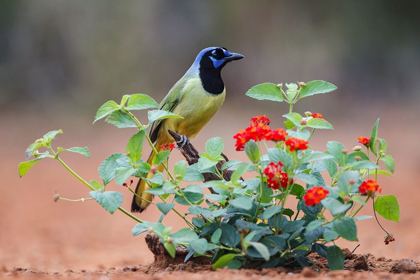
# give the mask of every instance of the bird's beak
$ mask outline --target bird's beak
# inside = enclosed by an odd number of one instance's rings
[[[234,61],[235,60],[239,60],[243,58],[244,58],[244,56],[240,54],[236,53],[231,53],[231,55],[227,57],[226,57],[222,59],[228,62]]]

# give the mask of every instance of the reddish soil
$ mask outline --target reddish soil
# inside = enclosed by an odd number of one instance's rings
[[[65,147],[89,146],[92,158],[88,159],[78,155],[68,154],[62,158],[86,180],[99,179],[97,168],[103,159],[114,152],[124,152],[125,145],[134,130],[120,130],[102,123],[91,125],[91,119],[79,116],[69,119],[64,111],[56,118],[49,112],[20,116],[9,114],[1,117],[0,128],[1,153],[0,170],[2,177],[0,201],[0,279],[7,276],[32,277],[42,279],[69,277],[80,278],[140,278],[161,279],[169,277],[188,279],[226,278],[249,279],[282,275],[289,279],[318,276],[339,279],[419,279],[419,274],[397,274],[395,268],[398,262],[393,260],[406,259],[419,270],[420,251],[418,214],[420,210],[417,193],[413,191],[419,178],[420,150],[413,147],[419,137],[420,132],[401,120],[415,118],[415,110],[394,107],[381,112],[367,112],[351,118],[351,112],[330,120],[337,129],[316,135],[312,144],[315,149],[323,150],[327,140],[338,140],[350,148],[357,144],[357,136],[368,135],[377,116],[381,116],[379,135],[387,140],[390,153],[395,157],[396,171],[394,178],[382,177],[379,181],[384,194],[396,194],[401,205],[401,221],[397,223],[381,220],[385,228],[395,236],[396,241],[386,246],[382,241],[385,235],[372,219],[358,222],[358,232],[359,242],[339,242],[340,247],[352,249],[361,244],[353,256],[346,261],[346,271],[330,272],[325,268],[325,264],[314,257],[315,263],[313,269],[297,270],[276,269],[259,271],[249,270],[233,271],[225,270],[211,271],[208,266],[196,267],[192,264],[172,265],[162,268],[151,265],[153,256],[146,246],[143,236],[131,237],[131,229],[136,223],[120,213],[109,214],[91,200],[81,203],[53,202],[54,190],[58,191],[62,196],[75,199],[88,196],[88,190],[53,160],[47,160],[37,163],[24,178],[18,179],[17,164],[24,159],[24,150],[35,139],[50,130],[61,128],[66,133],[59,136],[56,145]],[[232,135],[247,124],[249,118],[257,114],[266,113],[271,117],[279,114],[273,109],[260,108],[261,112],[251,108],[247,110],[236,110],[235,121],[228,125],[220,125],[230,119],[219,113],[194,142],[197,149],[203,149],[205,140],[218,135],[224,137],[226,155],[231,158],[244,159],[244,154],[235,152]],[[128,209],[131,201],[131,196],[128,191],[111,183],[108,189],[121,191],[124,195],[123,207]],[[160,213],[151,206],[140,218],[145,220],[156,221]],[[171,213],[162,223],[179,229],[183,224]],[[362,210],[361,215],[371,215],[371,207]],[[175,162],[182,157],[175,152],[170,162]],[[282,125],[279,120],[272,125]]]

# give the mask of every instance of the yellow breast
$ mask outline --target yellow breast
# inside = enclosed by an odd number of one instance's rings
[[[183,116],[183,119],[167,119],[163,125],[165,130],[170,129],[187,136],[189,138],[194,138],[200,131],[210,120],[219,109],[225,100],[226,93],[225,89],[220,95],[212,95],[205,91],[199,78],[195,78],[187,81],[183,89],[182,97],[179,103],[174,110],[173,113]]]

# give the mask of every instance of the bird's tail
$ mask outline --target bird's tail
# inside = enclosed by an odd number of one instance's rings
[[[145,180],[140,179],[138,182],[137,186],[135,191],[136,195],[135,194],[132,201],[131,210],[133,212],[143,212],[148,207],[151,202],[153,198],[153,195],[144,191],[150,189],[150,187]],[[151,166],[152,164],[153,158],[155,157],[155,153],[156,152],[152,151],[149,157],[148,162]],[[158,166],[158,172],[162,172],[164,168],[162,164]],[[161,150],[160,144],[158,142],[155,147],[158,152]],[[154,174],[152,173],[148,173],[147,175],[147,179],[151,179],[152,178]]]

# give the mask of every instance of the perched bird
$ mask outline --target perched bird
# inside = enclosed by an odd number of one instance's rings
[[[225,99],[226,91],[221,75],[221,71],[226,64],[232,61],[244,58],[243,55],[229,52],[227,49],[219,47],[211,47],[201,50],[192,65],[184,75],[171,89],[160,105],[159,109],[169,111],[183,117],[182,119],[176,118],[165,119],[160,121],[155,121],[151,126],[150,133],[150,137],[158,152],[162,151],[161,146],[175,142],[168,132],[168,129],[183,135],[191,139],[195,137],[200,131],[210,120],[222,105]],[[145,210],[153,198],[153,195],[144,192],[150,188],[146,181],[140,179],[137,185],[131,208],[131,212],[141,212]],[[148,163],[151,164],[155,154],[153,151],[149,156]],[[163,166],[159,165],[158,170],[163,172]],[[153,177],[153,173],[148,173],[147,178]]]

